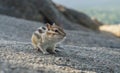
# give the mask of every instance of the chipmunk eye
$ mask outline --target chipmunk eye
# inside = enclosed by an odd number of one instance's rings
[[[58,32],[58,30],[55,30],[55,32]]]

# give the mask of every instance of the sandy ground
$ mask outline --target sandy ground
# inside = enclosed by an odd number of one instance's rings
[[[66,40],[58,46],[62,47],[60,48],[56,48],[61,51],[54,55],[44,55],[40,52],[37,52],[32,46],[30,40],[32,34],[35,29],[40,26],[43,26],[42,23],[41,23],[19,19],[11,17],[0,15],[0,73],[120,73],[120,39],[113,36],[109,36],[98,32],[94,32],[90,31],[91,32],[77,31],[70,31],[66,30],[67,36]]]

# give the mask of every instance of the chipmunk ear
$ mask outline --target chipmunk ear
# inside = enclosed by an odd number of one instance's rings
[[[51,25],[49,23],[46,23],[46,25],[48,29],[49,31],[51,27]]]
[[[55,26],[57,24],[53,23],[52,26]]]
[[[54,23],[51,25],[55,26],[57,24]]]
[[[53,22],[52,26],[60,26],[58,25],[57,25],[54,23]]]

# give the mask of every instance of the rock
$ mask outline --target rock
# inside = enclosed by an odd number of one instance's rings
[[[67,34],[67,38],[60,44],[58,45],[62,48],[56,48],[61,51],[54,55],[43,55],[42,53],[38,52],[34,49],[33,48],[30,42],[30,39],[33,32],[36,28],[43,25],[42,23],[34,22],[21,19],[18,19],[11,17],[0,15],[0,61],[0,72],[11,73],[119,73],[120,71],[120,39],[117,38],[113,36],[109,36],[101,33],[91,31],[87,32],[83,31],[71,31],[65,30],[65,31]]]
[[[98,30],[96,29],[98,29],[98,25],[95,25],[97,24],[93,22],[89,16],[81,12],[80,12],[64,7],[65,11],[60,11],[61,5],[59,8],[54,2],[53,4],[52,0],[38,0],[40,1],[36,0],[14,0],[8,1],[10,0],[3,1],[5,0],[0,0],[0,14],[3,14],[16,17],[21,18],[27,19],[29,20],[33,20],[46,23],[56,23],[57,25],[61,25],[63,27],[68,30],[68,29],[71,30],[79,30],[81,29],[85,31],[92,29]]]

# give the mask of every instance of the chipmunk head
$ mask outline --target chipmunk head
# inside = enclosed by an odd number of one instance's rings
[[[47,22],[47,27],[48,31],[47,34],[49,38],[55,40],[57,42],[61,41],[66,35],[66,34],[62,28],[54,23],[51,25],[48,23]]]

